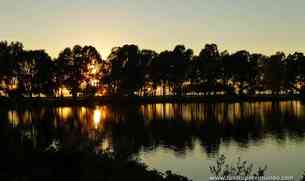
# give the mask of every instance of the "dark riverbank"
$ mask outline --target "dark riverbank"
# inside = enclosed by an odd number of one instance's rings
[[[54,152],[34,151],[23,152],[16,155],[11,153],[6,154],[1,156],[2,164],[0,168],[0,180],[41,181],[41,180],[50,181],[72,180],[87,181],[114,181],[135,180],[158,181],[190,181],[186,177],[174,174],[169,171],[164,174],[156,170],[149,170],[145,165],[133,160],[120,160],[106,154],[96,155],[92,153],[70,151],[68,152],[64,151]]]
[[[0,151],[0,158],[1,162],[0,169],[0,180],[3,181],[64,181],[70,180],[79,181],[121,181],[128,180],[163,181],[190,181],[186,177],[175,174],[170,171],[163,173],[156,170],[149,169],[145,164],[133,159],[121,156],[117,153],[97,151],[96,147],[98,143],[85,137],[74,136],[83,141],[76,144],[61,144],[64,142],[53,142],[48,146],[43,146],[37,143],[45,138],[40,135],[30,136],[26,126],[22,126],[14,128],[2,121],[0,124],[0,143],[2,147]],[[48,135],[49,132],[38,127],[37,133]],[[24,136],[25,132],[28,136]]]
[[[247,95],[240,96],[234,95],[225,95],[203,96],[148,96],[144,97],[136,96],[130,96],[114,97],[106,96],[84,97],[78,97],[74,98],[70,97],[41,97],[25,98],[13,99],[5,97],[0,97],[0,102],[1,106],[38,106],[61,106],[84,105],[91,105],[114,104],[139,104],[162,103],[177,103],[200,102],[204,103],[205,102],[209,103],[218,102],[242,102],[246,101],[249,102],[272,101],[302,100],[304,98],[298,94],[292,94],[290,95],[255,95],[251,96]]]

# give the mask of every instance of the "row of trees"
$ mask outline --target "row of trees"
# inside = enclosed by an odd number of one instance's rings
[[[66,48],[59,54],[57,58],[53,59],[43,50],[24,50],[21,42],[11,42],[1,41],[0,46],[0,69],[1,93],[5,96],[21,95],[30,97],[34,95],[57,96],[70,95],[74,96],[83,95],[139,95],[143,96],[150,95],[184,95],[245,94],[269,93],[276,94],[300,93],[304,92],[305,72],[305,57],[303,53],[296,52],[287,56],[281,52],[268,56],[256,53],[252,54],[245,50],[238,51],[231,54],[227,51],[220,52],[216,44],[206,44],[198,55],[194,55],[193,50],[187,48],[183,45],[178,45],[172,50],[166,50],[159,53],[152,50],[141,49],[135,45],[126,45],[114,48],[105,61],[93,46],[81,46],[77,45],[72,48]]]

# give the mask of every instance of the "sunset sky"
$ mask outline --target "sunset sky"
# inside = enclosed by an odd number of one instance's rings
[[[246,49],[252,52],[260,52],[268,55],[277,51],[282,51],[289,53],[296,51],[305,52],[305,0],[299,0],[194,0],[100,0],[75,0],[71,1],[57,0],[2,0],[0,4],[0,40],[17,41],[24,43],[25,49],[46,49],[51,56],[55,57],[64,48],[75,44],[95,46],[105,59],[112,47],[127,44],[136,44],[143,48],[158,50],[171,49],[177,44],[182,44],[194,49],[196,54],[207,43],[217,43],[221,50],[227,49],[231,52],[242,49]]]

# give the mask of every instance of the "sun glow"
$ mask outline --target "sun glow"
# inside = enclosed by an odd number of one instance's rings
[[[90,81],[91,86],[97,87],[99,84],[99,80],[97,79],[92,78]]]
[[[58,92],[57,95],[58,96],[62,96],[67,97],[65,96],[70,96],[70,92],[69,91],[66,87],[62,86],[63,87],[60,87]]]
[[[92,75],[96,75],[97,74],[99,70],[98,71],[98,66],[93,64],[89,65],[88,66],[89,74]]]
[[[93,119],[94,123],[94,127],[97,128],[98,128],[98,126],[101,121],[101,111],[99,109],[95,109],[97,110],[94,110]]]

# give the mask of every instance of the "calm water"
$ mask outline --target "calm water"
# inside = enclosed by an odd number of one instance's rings
[[[2,108],[0,112],[1,125],[10,125],[20,131],[22,137],[29,137],[33,139],[36,147],[45,148],[55,140],[72,147],[79,148],[84,144],[84,136],[98,142],[98,149],[107,149],[123,156],[137,158],[146,163],[149,167],[164,171],[170,170],[196,180],[205,180],[209,175],[209,166],[217,155],[222,154],[226,155],[230,161],[236,161],[239,156],[243,159],[250,161],[259,166],[268,165],[267,175],[287,175],[300,176],[305,168],[305,105],[299,101],[287,101],[283,102],[229,103],[203,104],[158,104],[119,106],[71,107],[43,108],[8,110]]]

